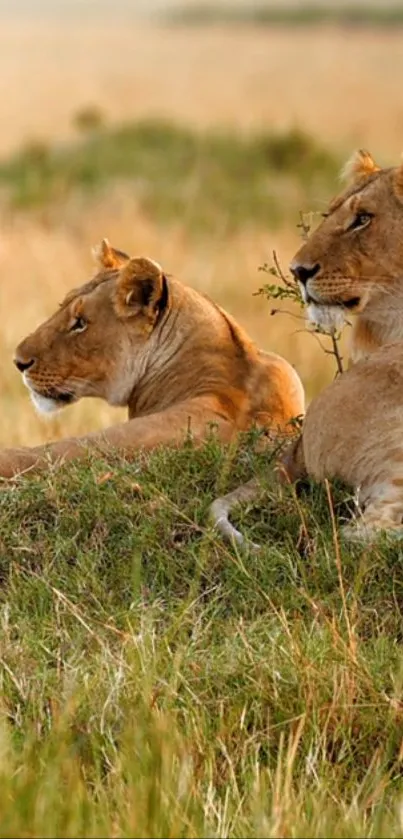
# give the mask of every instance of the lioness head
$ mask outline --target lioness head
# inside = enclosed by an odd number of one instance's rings
[[[146,362],[148,349],[155,327],[168,303],[167,281],[159,265],[147,258],[133,258],[111,247],[106,239],[95,251],[100,270],[88,283],[68,294],[58,310],[32,334],[22,341],[16,349],[14,361],[26,384],[36,407],[43,412],[52,412],[83,397],[89,396],[103,398],[113,405],[127,405],[133,387],[136,383]]]
[[[289,268],[299,282],[310,320],[325,327],[341,325],[347,313],[361,314],[365,312],[365,317],[378,322],[391,320],[399,289],[402,298],[403,287],[403,164],[394,168],[380,168],[368,152],[358,151],[344,169],[349,182],[347,188],[331,202],[322,222],[296,254]]]

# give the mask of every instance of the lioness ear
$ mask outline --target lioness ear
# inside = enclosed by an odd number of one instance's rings
[[[130,257],[125,253],[112,247],[109,242],[105,237],[101,242],[101,243],[93,248],[93,254],[95,259],[102,268],[107,269],[119,269],[129,261]]]
[[[356,151],[346,163],[340,174],[341,180],[349,182],[353,182],[363,177],[366,177],[380,170],[381,167],[377,165],[368,151],[361,149]]]
[[[146,330],[152,329],[160,312],[167,305],[167,282],[160,266],[152,260],[144,258],[133,258],[121,269],[117,284],[115,303],[116,311],[120,317],[130,317],[143,314]]]

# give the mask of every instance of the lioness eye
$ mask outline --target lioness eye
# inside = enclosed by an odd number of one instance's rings
[[[87,326],[87,321],[82,317],[76,317],[69,331],[73,331],[78,332],[84,331]]]
[[[364,226],[370,222],[373,216],[369,213],[365,212],[359,212],[350,226],[350,230],[358,228]]]

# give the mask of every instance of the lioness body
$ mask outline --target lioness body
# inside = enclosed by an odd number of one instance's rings
[[[358,152],[347,166],[350,183],[345,192],[332,201],[325,219],[295,256],[291,267],[301,286],[311,320],[322,325],[337,324],[346,316],[354,315],[351,343],[351,367],[320,394],[310,405],[304,423],[302,441],[304,467],[295,467],[288,456],[290,477],[304,472],[317,480],[340,478],[357,490],[362,515],[355,523],[344,528],[345,535],[351,538],[370,538],[380,530],[403,530],[403,165],[388,169],[379,168],[367,152]]]
[[[342,326],[345,318],[353,315],[350,368],[313,400],[304,419],[302,436],[284,452],[279,471],[293,481],[307,475],[317,480],[340,478],[357,490],[362,513],[356,522],[344,528],[345,535],[352,539],[372,538],[379,530],[403,531],[403,166],[381,170],[367,152],[358,152],[347,167],[351,182],[345,191],[332,201],[323,221],[294,257],[291,268],[300,285],[310,320],[325,328]],[[255,497],[259,487],[251,482],[214,503],[213,517],[221,532],[241,542],[243,537],[228,523],[228,513],[234,505]]]
[[[229,441],[237,431],[248,429],[254,424],[285,433],[290,432],[289,421],[304,411],[303,389],[297,374],[287,362],[278,356],[260,351],[231,317],[206,297],[164,274],[157,264],[147,259],[131,259],[104,242],[100,250],[101,270],[92,281],[69,295],[55,314],[20,344],[16,351],[15,360],[38,408],[50,412],[84,396],[97,396],[115,405],[128,406],[129,421],[80,438],[70,438],[41,447],[6,450],[0,453],[0,475],[7,476],[55,461],[83,456],[90,448],[105,452],[114,449],[128,455],[139,449],[150,449],[163,444],[181,444],[189,431],[196,441],[204,437],[213,423],[221,440]]]

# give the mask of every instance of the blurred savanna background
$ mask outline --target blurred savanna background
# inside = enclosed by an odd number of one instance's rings
[[[283,353],[299,370],[310,397],[332,377],[333,365],[313,336],[304,333],[304,322],[285,315],[270,316],[270,302],[254,294],[267,278],[258,269],[265,263],[271,264],[274,249],[284,269],[300,243],[300,212],[313,224],[337,188],[339,167],[356,146],[368,147],[383,164],[395,161],[400,154],[403,117],[401,90],[403,59],[400,4],[340,3],[255,2],[251,0],[215,0],[215,4],[153,0],[15,0],[0,3],[0,294],[2,314],[1,347],[2,358],[0,444],[6,446],[76,433],[119,419],[119,412],[95,401],[77,405],[49,422],[36,416],[11,361],[17,342],[49,315],[68,289],[85,281],[93,270],[91,247],[104,236],[121,249],[154,257],[172,274],[207,293],[230,311],[262,347]]]

